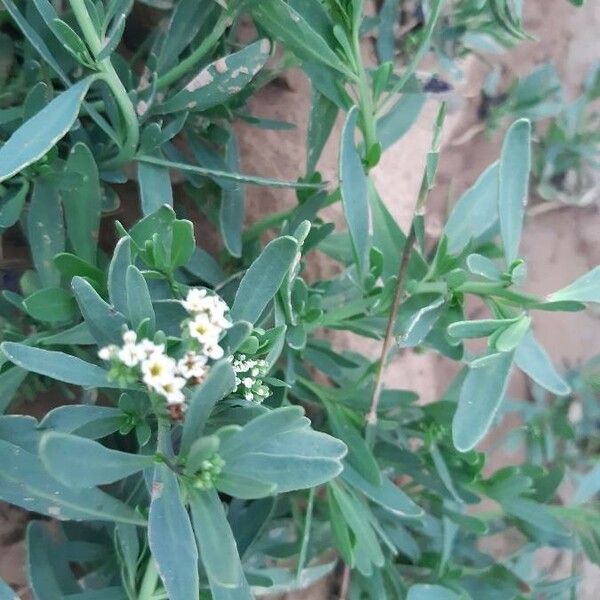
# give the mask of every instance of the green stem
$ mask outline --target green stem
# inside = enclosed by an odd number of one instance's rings
[[[315,488],[311,488],[309,491],[308,502],[306,509],[306,515],[304,528],[296,573],[296,580],[299,584],[306,560],[311,527],[315,493]]]
[[[219,40],[227,27],[231,24],[232,20],[231,16],[226,13],[222,13],[214,27],[195,50],[191,54],[162,76],[157,79],[157,88],[162,89],[168,86],[186,74],[197,65],[200,60],[206,55]]]
[[[118,167],[132,159],[135,155],[139,141],[139,126],[136,112],[124,86],[117,74],[111,62],[109,56],[97,62],[97,67],[103,80],[107,83],[113,94],[124,121],[125,133],[123,144],[117,155],[103,164],[105,168]],[[94,57],[98,56],[102,50],[102,44],[87,10],[85,3],[80,0],[69,0],[75,17],[85,39]]]
[[[377,143],[375,111],[375,107],[369,80],[362,57],[360,46],[359,32],[357,28],[353,33],[353,41],[355,60],[357,67],[357,81],[360,107],[363,126],[363,131],[365,143],[365,154]]]
[[[158,574],[154,560],[150,557],[149,557],[145,572],[141,583],[139,592],[137,596],[138,600],[150,600],[154,595],[158,581]]]

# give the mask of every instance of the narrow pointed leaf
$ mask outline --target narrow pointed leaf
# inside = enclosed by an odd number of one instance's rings
[[[367,179],[362,162],[354,141],[359,108],[353,107],[347,116],[342,133],[339,162],[340,178],[340,184],[343,206],[355,256],[355,260],[360,271],[365,274],[369,243],[369,224],[370,220],[369,211]]]
[[[0,149],[0,182],[4,181],[39,159],[45,154],[66,134],[77,118],[82,101],[95,77],[89,77],[82,80],[59,95],[42,110],[16,130],[9,139]]]
[[[298,251],[298,243],[296,239],[290,236],[282,236],[270,242],[246,272],[239,285],[231,311],[232,320],[243,320],[253,323],[257,321],[282,284],[284,279],[297,257]]]
[[[505,137],[500,158],[499,171],[498,211],[500,222],[500,226],[507,267],[518,258],[518,252],[528,195],[529,175],[531,164],[531,123],[526,119],[520,119],[510,127]]]
[[[48,432],[42,438],[40,445],[40,457],[46,468],[51,475],[66,486],[74,488],[89,488],[115,482],[153,465],[154,457],[147,455],[131,454],[109,449],[97,442],[89,439],[64,433]],[[66,455],[69,459],[65,460]]]
[[[459,451],[464,452],[472,449],[485,435],[489,429],[504,397],[508,383],[513,359],[513,353],[508,352],[495,354],[488,357],[476,367],[471,367],[463,383],[461,390],[457,408],[452,423],[452,430],[454,445]]]
[[[106,371],[98,366],[75,357],[61,352],[45,350],[28,346],[24,344],[11,342],[5,342],[0,345],[2,351],[9,360],[18,366],[29,371],[44,375],[56,380],[86,387],[118,387],[118,385],[108,380]]]

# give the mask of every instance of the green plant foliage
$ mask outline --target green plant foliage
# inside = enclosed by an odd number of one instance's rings
[[[34,598],[97,600],[238,600],[289,593],[341,572],[350,600],[382,598],[417,600],[563,598],[576,593],[577,577],[558,578],[535,567],[536,552],[547,546],[600,564],[599,476],[597,431],[600,378],[597,359],[576,372],[561,373],[535,335],[538,310],[577,311],[600,301],[600,266],[544,297],[530,294],[520,244],[532,171],[537,190],[549,190],[557,175],[583,169],[598,141],[588,104],[600,95],[597,71],[589,76],[582,99],[566,109],[559,101],[555,73],[547,67],[514,85],[504,102],[489,103],[490,130],[511,118],[499,156],[451,207],[440,240],[425,239],[426,203],[435,184],[446,106],[440,104],[410,228],[401,230],[371,176],[383,153],[410,130],[424,105],[461,73],[456,58],[506,48],[528,37],[522,26],[522,2],[468,0],[380,2],[372,14],[361,0],[95,1],[4,0],[0,16],[0,231],[25,239],[30,260],[3,292],[0,310],[0,499],[31,512],[26,538],[28,583]],[[306,159],[289,181],[245,172],[237,122],[278,132],[301,124],[264,118],[252,96],[294,66],[310,79],[311,103],[306,139]],[[384,372],[394,354],[405,348],[436,353],[457,364],[457,375],[441,398],[424,405],[412,391],[387,386]],[[523,462],[492,471],[478,446],[503,416],[516,411],[522,420],[498,445],[517,440],[527,455]],[[246,225],[246,187],[289,188],[286,206]],[[506,393],[517,368],[530,378],[532,402],[518,402]],[[48,391],[61,401],[40,420],[27,415],[27,402]],[[318,168],[323,149],[333,141],[337,146],[337,173],[325,182]],[[486,537],[511,534],[514,552],[501,558],[484,549]],[[307,267],[323,253],[336,265],[331,276],[318,276]],[[531,135],[531,124],[545,116],[557,117],[544,138]],[[364,49],[374,33],[379,62],[368,63]],[[346,217],[339,231],[327,219],[332,204]],[[576,492],[557,503],[557,489],[565,480]],[[332,333],[350,333],[356,344],[341,348]],[[377,360],[362,344],[367,339],[381,349]],[[424,57],[437,59],[436,72],[427,72]],[[488,101],[495,94],[492,76],[485,85]],[[0,581],[0,600],[15,595]],[[54,519],[51,529],[35,513]],[[482,310],[473,318],[473,300]]]

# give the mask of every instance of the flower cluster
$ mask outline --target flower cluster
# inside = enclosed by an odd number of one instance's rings
[[[214,487],[214,482],[217,476],[221,473],[225,463],[223,459],[216,453],[201,462],[201,468],[200,472],[196,474],[193,485],[196,488],[205,490]]]
[[[102,360],[111,361],[111,369],[109,375],[112,379],[126,383],[141,380],[151,392],[155,392],[164,398],[169,406],[179,406],[184,408],[185,398],[183,389],[188,382],[200,383],[206,375],[208,359],[220,359],[223,355],[223,350],[219,345],[219,340],[224,330],[232,326],[226,315],[228,308],[224,301],[217,296],[209,296],[204,289],[192,288],[182,304],[191,316],[181,324],[184,335],[184,354],[177,359],[168,355],[164,344],[158,344],[148,339],[139,340],[135,331],[127,330],[122,334],[123,346],[111,345],[101,348],[98,354]]]
[[[246,400],[261,403],[272,393],[269,387],[263,383],[262,378],[268,373],[268,366],[265,360],[247,358],[243,353],[233,358],[232,356],[232,366],[236,375],[235,381],[236,385],[234,392],[240,393]]]
[[[181,303],[191,317],[185,320],[182,325],[184,335],[193,341],[199,351],[208,357],[215,360],[222,358],[224,353],[218,342],[224,330],[229,328],[232,324],[226,316],[229,307],[221,298],[215,295],[208,295],[206,289],[191,288],[185,300]]]

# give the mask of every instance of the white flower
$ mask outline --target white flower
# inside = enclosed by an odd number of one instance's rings
[[[125,345],[132,345],[136,343],[137,339],[137,335],[135,331],[131,330],[126,330],[128,331],[124,332],[122,338]]]
[[[107,361],[113,358],[117,353],[119,349],[116,345],[113,344],[103,347],[98,351],[98,355],[101,360]]]
[[[126,343],[118,352],[117,355],[118,359],[126,366],[131,368],[137,366],[144,357],[144,355],[140,348],[135,344]]]
[[[166,398],[168,404],[183,404],[185,401],[185,397],[182,390],[186,383],[185,379],[181,377],[174,377],[163,383],[156,391]]]
[[[224,355],[224,350],[215,342],[214,344],[206,345],[205,344],[204,351],[208,357],[214,360],[220,360]]]
[[[147,358],[148,357],[153,354],[158,353],[162,354],[165,350],[164,344],[156,344],[148,339],[142,339],[138,345],[140,349],[144,354]]]
[[[177,362],[177,369],[180,375],[187,379],[195,378],[196,379],[202,379],[206,372],[207,357],[201,354],[189,352]]]
[[[206,289],[195,288],[191,288],[188,292],[187,296],[185,300],[181,301],[181,303],[188,312],[192,314],[196,314],[205,311],[205,307],[206,305],[205,301],[207,294]]]
[[[215,344],[218,340],[221,331],[210,320],[206,314],[199,314],[193,319],[188,322],[189,335],[203,344],[210,345]]]
[[[149,387],[158,391],[166,384],[172,381],[174,377],[176,366],[174,359],[162,353],[156,352],[142,362],[141,368],[143,381]]]
[[[250,377],[245,377],[242,381],[244,387],[248,388],[252,388],[252,387],[254,384],[254,379]]]

